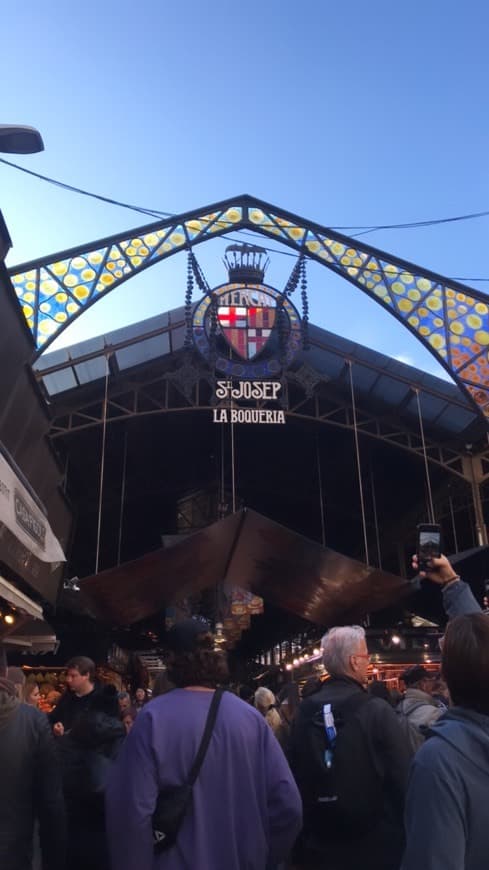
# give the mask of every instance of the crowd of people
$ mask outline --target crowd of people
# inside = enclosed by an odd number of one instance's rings
[[[26,686],[22,670],[12,667],[0,680],[0,863],[2,870],[233,870],[282,870],[287,867],[323,870],[484,870],[489,849],[484,800],[489,779],[489,619],[445,557],[434,560],[427,576],[440,585],[449,620],[442,646],[442,671],[436,680],[419,664],[404,673],[405,694],[397,698],[382,684],[368,681],[370,659],[365,631],[361,626],[333,626],[322,639],[322,655],[328,678],[312,678],[303,686],[301,703],[292,694],[277,698],[267,686],[239,695],[229,690],[227,658],[203,620],[184,620],[169,630],[167,671],[152,691],[118,692],[113,685],[96,685],[94,663],[83,655],[67,662],[65,691],[49,714],[39,710],[35,689]]]

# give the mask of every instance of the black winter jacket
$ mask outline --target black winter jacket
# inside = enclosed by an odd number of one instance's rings
[[[303,840],[308,858],[312,857],[320,864],[327,861],[328,870],[348,870],[366,866],[384,870],[399,867],[403,846],[402,822],[411,752],[394,711],[387,702],[379,698],[368,696],[359,683],[346,677],[328,679],[319,691],[304,700],[300,706],[291,733],[289,760],[304,801],[304,831]],[[374,769],[381,783],[384,797],[384,807],[379,816],[378,825],[366,835],[357,836],[354,830],[343,840],[340,835],[335,844],[321,836],[322,832],[312,823],[308,808],[311,804],[308,789],[308,767],[310,763],[308,752],[309,723],[325,704],[331,704],[333,713],[348,699],[359,693],[365,693],[366,700],[354,715],[360,717],[362,729]],[[368,855],[370,863],[365,864]],[[357,787],[362,788],[360,781]]]
[[[69,837],[68,850],[68,865],[71,870],[108,870],[109,865],[105,837],[105,789],[113,762],[125,737],[125,728],[119,719],[100,710],[92,710],[79,717],[71,731],[57,741],[62,762],[64,791],[67,809]]]
[[[38,819],[44,870],[65,870],[66,824],[59,763],[56,754],[54,742],[46,715],[29,705],[12,703],[12,698],[4,692],[0,693],[0,870],[31,870],[32,862],[34,820]]]
[[[125,729],[120,720],[103,712],[97,711],[83,715],[68,734],[57,742],[62,762],[64,790],[69,816],[74,816],[79,823],[81,817],[92,819],[103,816],[105,780],[108,775],[112,762],[116,757],[125,735]]]

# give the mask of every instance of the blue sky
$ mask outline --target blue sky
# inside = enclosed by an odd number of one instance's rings
[[[489,6],[482,0],[414,0],[401,4],[386,0],[353,0],[348,5],[315,0],[300,4],[284,0],[249,0],[242,4],[221,1],[137,4],[123,0],[87,0],[77,4],[59,0],[4,2],[2,6],[2,123],[30,123],[42,132],[46,150],[38,155],[9,157],[20,165],[90,191],[149,208],[178,213],[246,192],[329,227],[364,226],[426,220],[489,210],[489,56],[487,49]],[[147,223],[139,214],[68,193],[0,164],[0,204],[14,243],[8,266]],[[434,358],[387,312],[316,264],[309,271],[311,321],[391,355],[399,356],[433,372],[440,371]],[[487,241],[489,217],[421,229],[383,230],[361,237],[368,243],[489,293],[489,270]],[[64,334],[63,343],[81,340],[183,303],[187,263],[181,254],[148,270],[99,302]],[[226,243],[217,239],[196,249],[211,285],[221,283],[226,277],[220,260]],[[282,287],[294,260],[277,252],[267,276],[270,283]]]

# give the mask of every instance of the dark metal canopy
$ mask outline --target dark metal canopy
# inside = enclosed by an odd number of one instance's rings
[[[167,549],[161,549],[132,562],[108,570],[81,581],[82,594],[96,618],[117,625],[130,625],[162,611],[167,607],[205,590],[225,585],[247,589],[264,598],[265,602],[320,625],[363,618],[367,614],[397,603],[410,591],[410,583],[402,578],[366,565],[318,544],[251,510],[244,509],[217,522]]]

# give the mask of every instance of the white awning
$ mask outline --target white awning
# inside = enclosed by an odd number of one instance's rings
[[[43,610],[39,605],[0,575],[0,597],[6,600],[11,606],[20,611],[35,619],[43,619]]]
[[[59,647],[59,642],[53,629],[44,619],[37,619],[24,622],[13,632],[3,639],[2,643],[7,648],[38,654],[53,652],[56,653]]]

